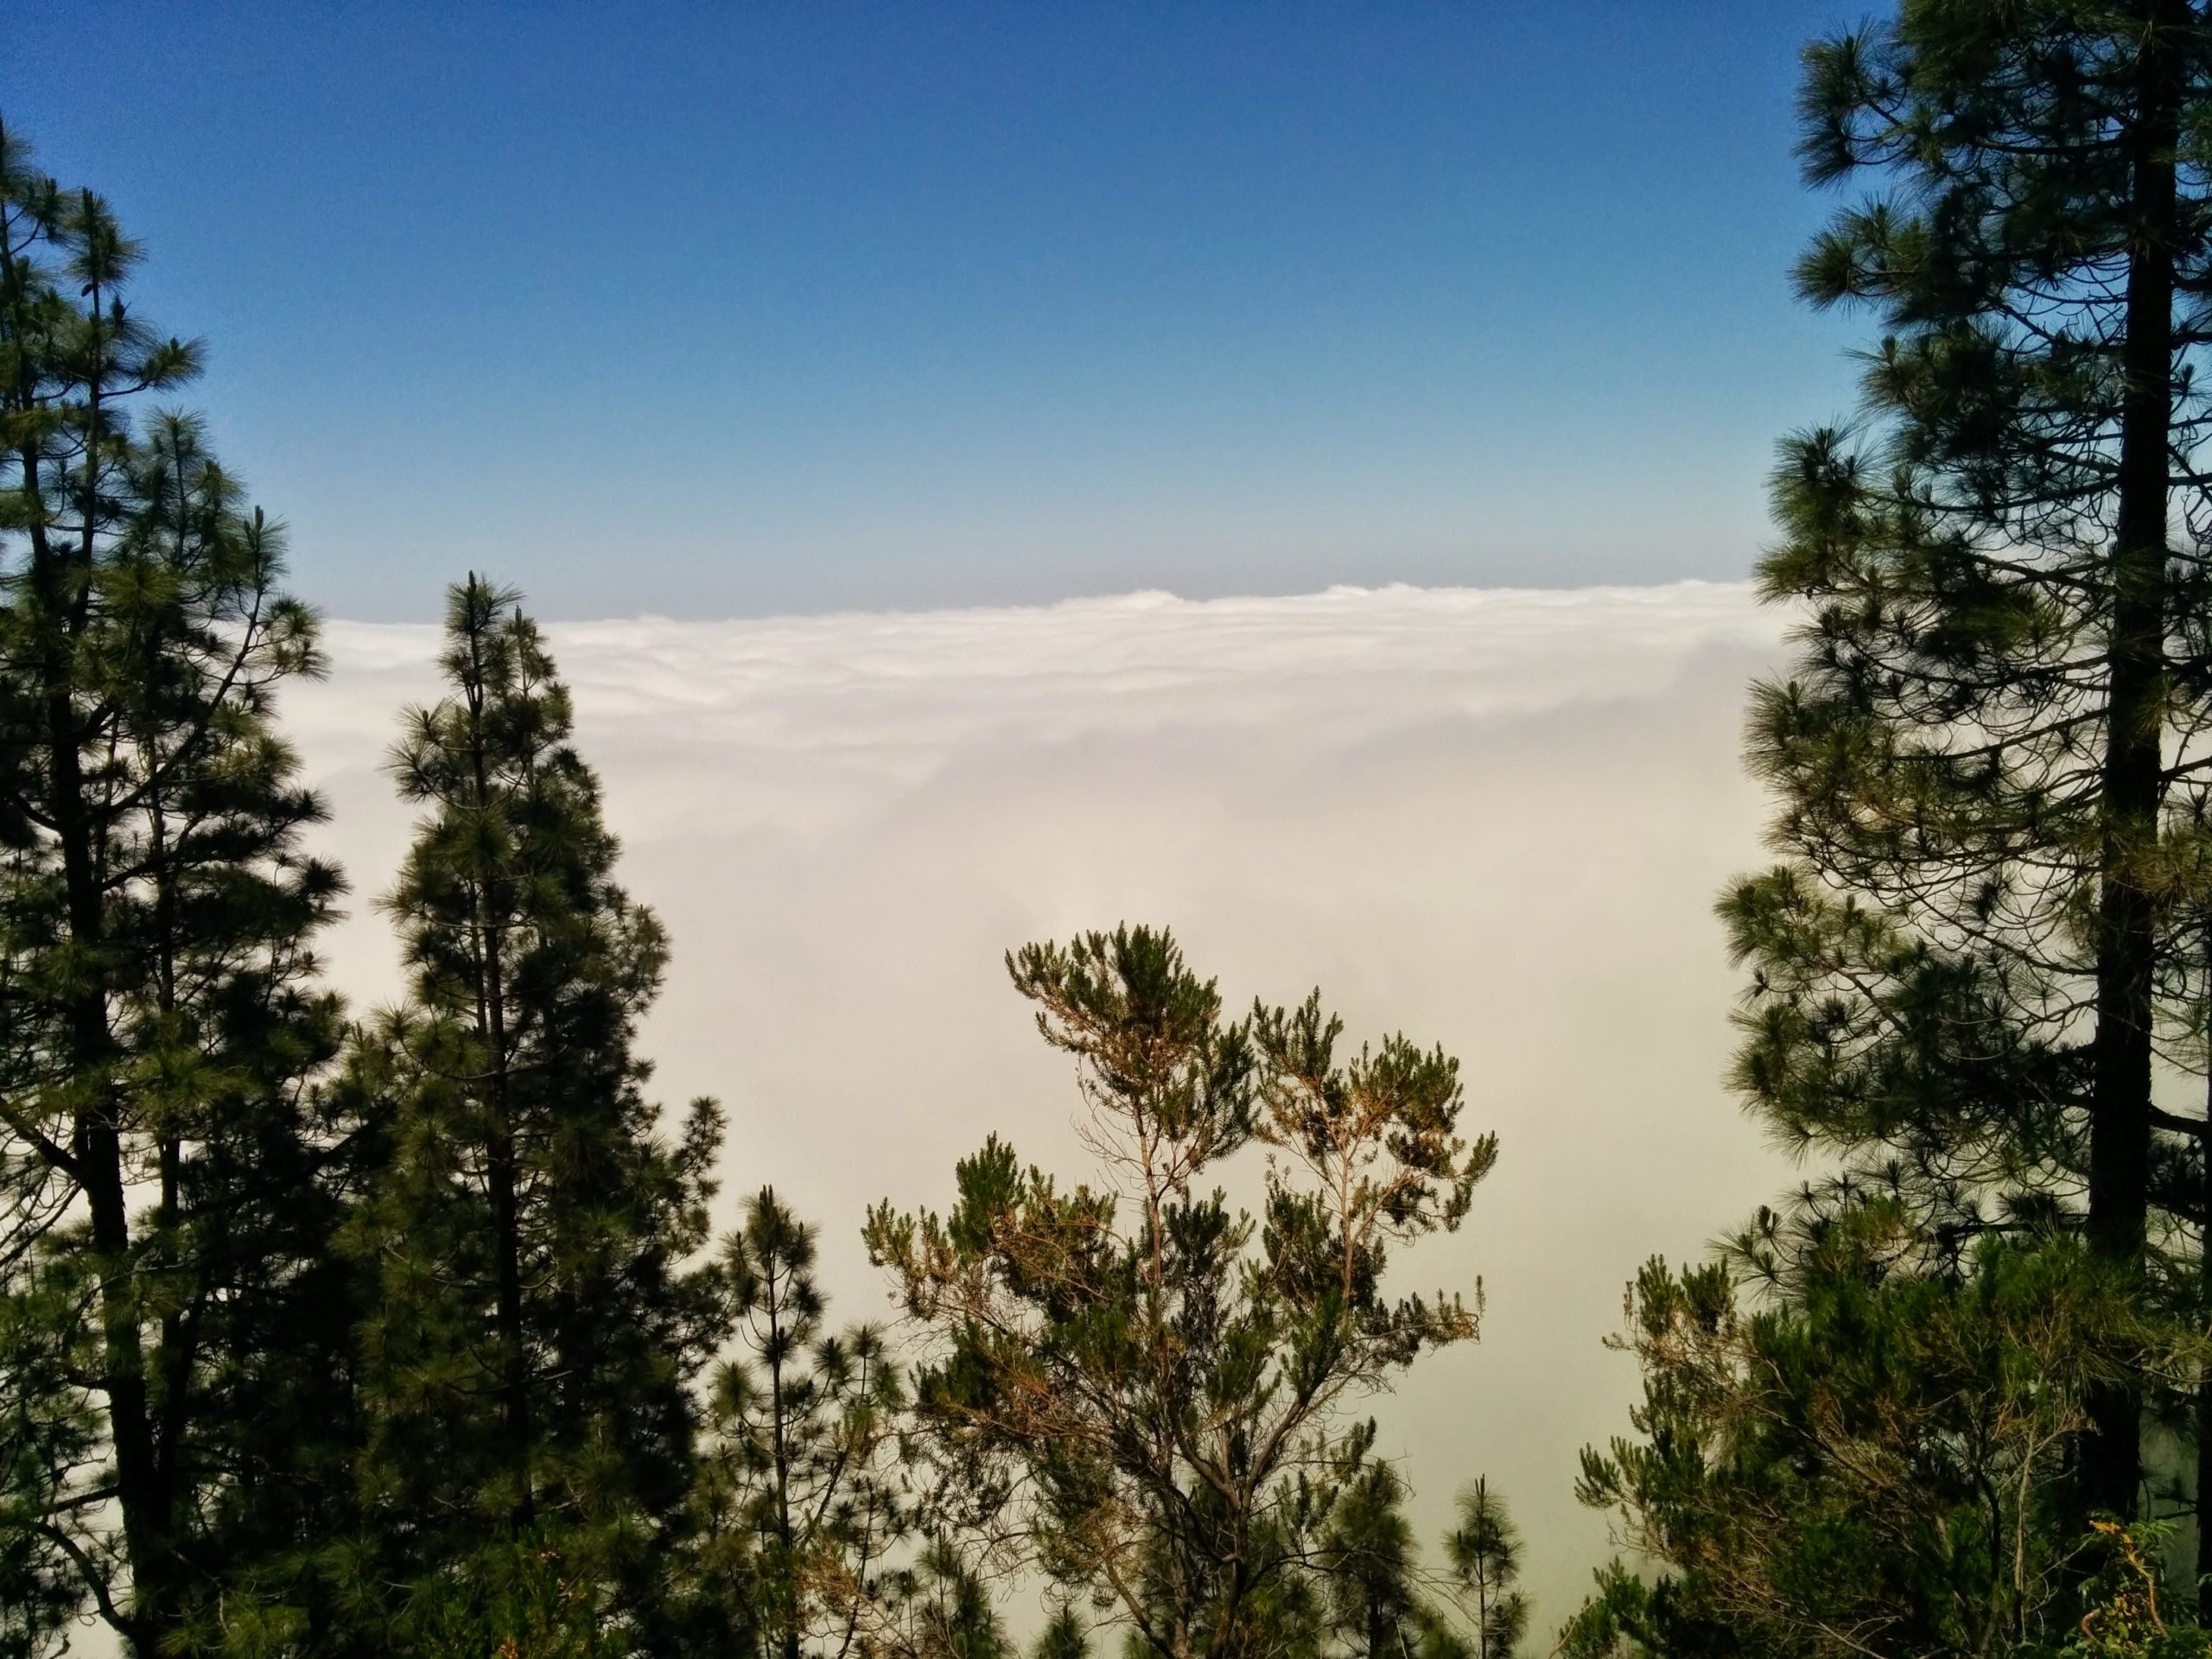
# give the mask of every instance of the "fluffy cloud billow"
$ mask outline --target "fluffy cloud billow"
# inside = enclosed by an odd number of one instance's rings
[[[1722,1085],[1736,987],[1710,907],[1723,881],[1759,859],[1760,798],[1737,761],[1745,683],[1778,659],[1782,622],[1737,584],[1552,591],[1387,589],[1199,602],[1150,594],[1035,608],[708,622],[655,620],[553,626],[547,632],[575,696],[580,747],[602,775],[630,887],[664,918],[675,947],[668,988],[645,1033],[664,1099],[719,1095],[732,1117],[724,1202],[768,1181],[821,1224],[836,1315],[891,1315],[855,1238],[868,1202],[943,1203],[956,1161],[995,1128],[1033,1160],[1082,1173],[1067,1065],[1039,1043],[1000,964],[1007,946],[1127,919],[1167,923],[1232,1002],[1293,1001],[1318,983],[1357,1038],[1402,1029],[1463,1059],[1470,1128],[1497,1130],[1503,1155],[1462,1234],[1422,1247],[1407,1266],[1420,1287],[1486,1287],[1483,1342],[1427,1362],[1379,1409],[1384,1452],[1406,1458],[1431,1543],[1459,1482],[1486,1472],[1518,1508],[1546,1622],[1563,1613],[1607,1547],[1605,1522],[1571,1501],[1575,1448],[1621,1429],[1635,1375],[1600,1339],[1620,1326],[1622,1285],[1644,1255],[1694,1254],[1789,1178]],[[389,884],[410,826],[379,768],[402,704],[435,695],[435,629],[335,623],[331,678],[289,694],[286,721],[334,812],[325,842],[348,869],[357,898],[328,954],[340,983],[364,1005],[395,995],[396,954],[370,899]]]

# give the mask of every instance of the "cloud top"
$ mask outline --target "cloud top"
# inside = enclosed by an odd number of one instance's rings
[[[1433,1541],[1459,1483],[1486,1471],[1522,1511],[1546,1620],[1563,1612],[1605,1548],[1605,1526],[1569,1499],[1576,1446],[1621,1430],[1635,1376],[1599,1342],[1618,1325],[1621,1285],[1648,1253],[1689,1254],[1770,1195],[1785,1173],[1722,1089],[1734,985],[1709,908],[1724,880],[1758,861],[1761,802],[1737,762],[1745,680],[1777,660],[1783,620],[1737,584],[1561,591],[1338,588],[1302,597],[1192,601],[1151,593],[1040,607],[745,620],[569,622],[546,630],[576,701],[579,747],[601,773],[629,886],[668,922],[675,950],[668,989],[645,1033],[665,1099],[711,1091],[731,1107],[728,1201],[768,1180],[824,1228],[824,1268],[842,1318],[890,1313],[855,1236],[866,1203],[943,1204],[954,1162],[995,1129],[1054,1168],[1084,1174],[1065,1064],[1039,1045],[999,964],[1007,947],[1125,919],[1168,923],[1232,1003],[1294,1001],[1318,982],[1358,1039],[1401,1029],[1463,1058],[1470,1129],[1497,1128],[1503,1156],[1465,1233],[1425,1248],[1408,1268],[1423,1287],[1488,1288],[1484,1341],[1430,1363],[1381,1409],[1385,1452],[1415,1459],[1416,1521]],[[327,838],[365,900],[389,886],[410,826],[378,768],[402,703],[435,695],[435,629],[334,623],[331,679],[290,693],[285,717],[334,811]],[[365,901],[332,943],[333,971],[359,1002],[389,999],[399,982],[387,931]]]
[[[577,701],[581,731],[603,767],[689,753],[702,765],[743,769],[748,784],[721,802],[739,821],[820,822],[821,815],[892,797],[974,747],[1060,742],[1163,728],[1272,729],[1289,715],[1307,743],[1338,746],[1430,719],[1529,717],[1564,704],[1653,696],[1698,652],[1769,643],[1776,632],[1744,584],[1686,582],[1662,587],[1539,589],[1336,588],[1302,596],[1192,601],[1155,591],[1046,606],[700,622],[658,618],[551,625],[547,631]],[[337,671],[331,684],[296,694],[293,719],[313,734],[308,752],[317,767],[345,766],[389,742],[391,704],[433,694],[435,627],[339,622],[327,631]],[[658,815],[633,825],[648,836],[668,826]]]

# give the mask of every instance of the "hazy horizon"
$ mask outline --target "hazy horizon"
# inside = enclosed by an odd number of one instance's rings
[[[1044,8],[993,0],[810,7],[292,7],[248,0],[175,8],[117,0],[92,16],[34,8],[10,20],[22,64],[97,56],[104,80],[152,91],[86,107],[69,79],[0,73],[9,121],[62,183],[99,188],[149,251],[133,312],[209,346],[204,405],[222,455],[294,533],[301,588],[339,614],[433,619],[439,582],[474,565],[523,580],[546,615],[751,613],[1020,602],[1155,586],[1205,594],[1363,584],[1630,582],[1740,577],[1764,528],[1764,482],[1779,434],[1850,407],[1849,323],[1796,305],[1787,272],[1825,209],[1798,181],[1792,96],[1803,42],[1859,16],[1837,3],[1347,9],[1325,3]]]

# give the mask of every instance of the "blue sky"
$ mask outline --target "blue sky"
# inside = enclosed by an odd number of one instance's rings
[[[1151,587],[1196,596],[1382,583],[1575,585],[1743,575],[1765,533],[1762,480],[1781,432],[1847,410],[1854,322],[1806,315],[1789,297],[1787,266],[1824,207],[1799,187],[1789,150],[1796,49],[1862,9],[1791,0],[1458,0],[1458,3],[1004,3],[127,5],[99,1],[10,16],[0,108],[61,179],[103,189],[151,251],[140,308],[212,346],[203,402],[226,459],[293,528],[297,587],[334,615],[429,618],[442,583],[474,566],[523,585],[547,616],[723,615],[1033,601]]]

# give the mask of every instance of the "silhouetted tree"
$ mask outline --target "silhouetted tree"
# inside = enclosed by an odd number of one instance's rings
[[[664,1140],[632,1042],[666,958],[661,928],[615,881],[616,842],[601,824],[597,780],[570,745],[571,705],[538,633],[512,594],[472,577],[449,596],[442,702],[411,713],[391,765],[402,794],[424,810],[388,910],[401,929],[412,981],[412,998],[365,1038],[353,1065],[391,1112],[389,1161],[349,1233],[353,1251],[378,1277],[362,1359],[371,1420],[364,1463],[368,1558],[356,1577],[409,1585],[409,1600],[389,1611],[404,1630],[414,1605],[451,1624],[455,1604],[494,1607],[514,1561],[549,1554],[561,1561],[562,1605],[589,1640],[616,1626],[650,1634],[668,1587],[658,1554],[678,1528],[693,1480],[697,1406],[692,1385],[728,1329],[722,1274],[690,1260],[703,1246],[721,1116],[710,1102],[696,1102],[676,1141]]]
[[[301,842],[322,810],[273,725],[279,685],[318,668],[314,618],[281,590],[283,538],[212,456],[195,416],[142,406],[194,378],[200,350],[152,329],[125,298],[141,253],[97,194],[59,188],[0,126],[0,1641],[25,1654],[48,1646],[56,1616],[89,1603],[137,1654],[282,1640],[297,1622],[276,1559],[324,1526],[344,1484],[315,1451],[346,1405],[343,1281],[327,1246],[341,1198],[344,1137],[308,1085],[339,1041],[338,1008],[317,983],[314,947],[340,883]]]

